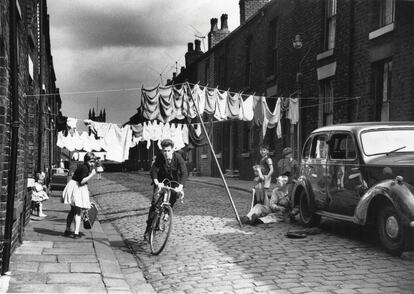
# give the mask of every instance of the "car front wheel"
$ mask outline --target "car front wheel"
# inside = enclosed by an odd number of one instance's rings
[[[403,251],[405,247],[405,233],[399,217],[396,210],[393,206],[386,206],[381,208],[378,218],[377,223],[377,227],[379,235],[380,240],[382,244],[388,252],[394,255],[399,256]]]
[[[310,208],[310,200],[307,195],[306,191],[302,191],[300,195],[299,202],[299,211],[302,224],[307,227],[317,226],[319,223],[321,218],[320,216],[313,213]]]

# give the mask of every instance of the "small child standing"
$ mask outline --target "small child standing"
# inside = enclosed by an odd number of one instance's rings
[[[269,197],[268,193],[271,183],[271,178],[274,171],[273,164],[273,162],[269,155],[269,147],[266,145],[261,145],[260,150],[261,160],[260,158],[259,165],[261,166],[262,172],[264,179],[264,191],[266,196]]]
[[[259,165],[254,165],[253,168],[255,177],[254,178],[255,183],[254,188],[255,197],[254,201],[253,206],[256,204],[265,204],[266,199],[265,195],[265,190],[264,186],[265,178],[262,172],[262,167]]]
[[[102,162],[101,162],[99,157],[98,157],[95,164],[97,175],[97,179],[102,179],[102,174],[104,170],[103,167]]]
[[[44,184],[45,180],[45,174],[46,173],[42,172],[38,174],[37,175],[37,182],[34,184],[32,194],[32,201],[36,203],[38,207],[38,216],[41,217],[46,217],[47,215],[43,213],[43,203],[41,203],[49,198],[46,192],[47,188]]]

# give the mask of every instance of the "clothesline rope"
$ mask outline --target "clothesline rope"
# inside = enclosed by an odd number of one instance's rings
[[[24,97],[57,96],[55,95],[80,95],[85,94],[108,93],[120,92],[135,91],[139,91],[143,89],[143,85],[141,88],[126,88],[120,89],[100,90],[80,91],[64,92],[56,93],[34,94],[24,94]],[[350,99],[361,98],[356,96],[353,97],[349,96],[333,96],[325,97],[327,96],[322,97],[318,96],[308,96],[304,97],[301,97],[297,99],[304,100],[308,99],[313,100],[324,98],[345,99]],[[252,95],[255,96],[264,97],[267,99],[290,98],[289,97],[279,96],[268,96],[252,94],[245,94],[241,91],[239,92],[227,91],[228,93],[233,94],[239,94],[242,96],[248,97]],[[192,83],[184,82],[185,83],[180,83],[169,85],[170,86],[180,86],[186,84],[194,86],[198,85],[203,88],[206,88],[210,90],[214,90],[216,89],[221,92],[225,92],[225,90],[210,87]],[[155,87],[159,87],[159,84]]]
[[[362,97],[355,97],[351,98],[347,98],[335,100],[330,102],[325,102],[316,104],[301,106],[298,108],[301,109],[316,107],[323,105],[327,105],[332,103],[336,103],[345,102],[351,100],[357,100],[361,98]],[[235,119],[226,119],[228,120],[213,121],[213,123],[216,123],[228,121],[241,121],[243,120]],[[60,116],[59,115],[48,113],[43,112],[43,115],[58,116]],[[83,121],[88,119],[81,119],[73,117],[70,118],[72,118]],[[199,123],[190,123],[193,124],[201,124]],[[327,98],[325,97],[318,97],[321,98]],[[203,122],[205,123],[209,123],[208,120],[207,122]],[[340,97],[336,97],[334,98],[338,98]],[[105,123],[109,123],[111,122],[107,122]],[[155,118],[154,122],[156,120]]]

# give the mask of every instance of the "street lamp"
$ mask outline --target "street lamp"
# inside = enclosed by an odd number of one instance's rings
[[[296,75],[296,91],[293,93],[297,95],[298,101],[298,109],[299,107],[297,126],[297,145],[296,143],[297,149],[297,160],[300,161],[300,150],[301,142],[300,144],[301,132],[301,117],[300,102],[302,94],[302,72],[301,67],[304,60],[310,51],[311,47],[309,46],[308,50],[302,58],[299,63],[298,68]],[[292,41],[293,48],[296,50],[300,50],[303,46],[303,42],[302,38],[300,34],[296,34],[294,39]],[[292,140],[293,142],[293,137],[294,131],[292,128]]]

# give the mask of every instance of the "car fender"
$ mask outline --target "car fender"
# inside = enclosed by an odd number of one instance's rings
[[[404,225],[409,223],[409,222],[414,220],[414,187],[404,182],[398,182],[395,180],[384,180],[368,189],[359,202],[355,210],[354,218],[356,223],[363,225],[367,224],[368,216],[368,212],[371,207],[381,196],[382,200],[384,197],[395,207],[399,214]]]
[[[311,212],[315,211],[316,210],[314,198],[314,195],[312,191],[311,186],[309,182],[305,176],[301,176],[296,180],[296,184],[295,184],[292,192],[291,201],[292,208],[298,205],[299,205],[299,196],[301,191],[303,190],[305,191],[308,198]]]

